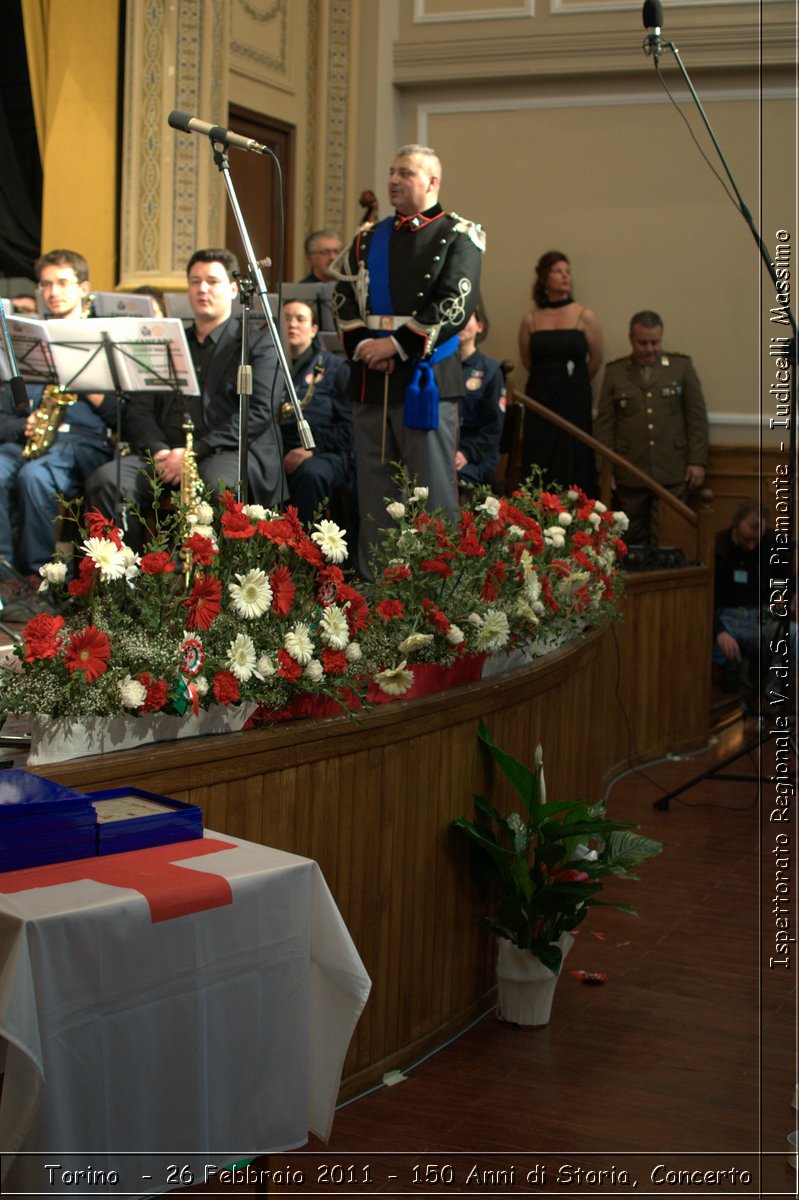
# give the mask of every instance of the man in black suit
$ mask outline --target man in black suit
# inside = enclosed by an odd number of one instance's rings
[[[164,486],[179,488],[185,448],[184,416],[192,418],[198,472],[203,482],[215,492],[235,488],[238,478],[239,406],[237,376],[241,352],[241,326],[231,307],[239,288],[232,274],[239,269],[235,256],[226,249],[200,249],[193,254],[187,266],[188,294],[195,320],[186,335],[201,391],[200,397],[139,393],[130,397],[124,416],[124,435],[132,452],[121,460],[121,493],[143,506],[149,497],[146,455],[151,455]],[[249,413],[248,466],[248,500],[266,506],[277,506],[286,495],[279,427],[270,401],[277,357],[267,332],[251,328],[249,345],[253,379]],[[86,503],[110,516],[116,508],[116,462],[101,467],[86,481]],[[134,546],[141,543],[143,533],[131,515],[127,540]],[[282,384],[275,389],[275,404],[280,403]]]

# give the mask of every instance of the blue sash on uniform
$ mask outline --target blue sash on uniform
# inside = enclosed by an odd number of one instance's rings
[[[403,423],[407,427],[422,430],[437,430],[439,422],[439,407],[440,393],[431,367],[458,351],[459,337],[455,335],[435,349],[428,359],[416,361],[412,378],[404,393]],[[389,286],[389,242],[394,224],[394,217],[387,217],[374,227],[370,241],[368,255],[370,309],[377,314],[394,315]],[[393,331],[381,330],[376,332],[378,336],[387,336]]]

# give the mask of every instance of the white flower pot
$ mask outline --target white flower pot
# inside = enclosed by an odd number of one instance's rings
[[[498,937],[497,981],[498,985],[498,1016],[505,1021],[525,1026],[540,1027],[548,1024],[559,974],[554,974],[531,951],[520,949],[507,939]],[[560,948],[564,961],[572,946],[575,939],[568,933],[563,933],[556,943]]]
[[[27,761],[30,766],[129,749],[147,744],[189,737],[240,731],[254,710],[255,704],[247,702],[234,706],[212,705],[195,716],[189,711],[182,717],[157,713],[111,717],[85,717],[78,721],[37,715],[30,718],[31,746]]]

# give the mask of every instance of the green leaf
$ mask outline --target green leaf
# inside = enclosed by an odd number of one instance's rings
[[[607,844],[603,857],[604,862],[613,870],[620,873],[662,852],[663,847],[662,843],[631,832],[613,832],[607,840]]]

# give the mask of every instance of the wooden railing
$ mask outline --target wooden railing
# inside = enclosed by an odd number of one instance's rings
[[[509,388],[509,395],[514,403],[535,413],[590,447],[601,461],[599,476],[599,500],[610,506],[612,489],[611,479],[613,467],[620,466],[642,486],[648,488],[660,502],[659,529],[659,545],[677,547],[684,552],[687,562],[714,563],[713,547],[714,535],[712,519],[712,492],[706,488],[696,493],[697,508],[690,506],[681,501],[644,471],[564,417],[514,388]],[[508,482],[515,486],[519,481],[519,471],[510,448],[508,462]]]

